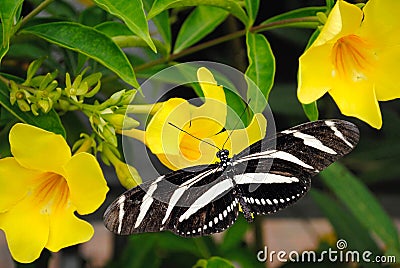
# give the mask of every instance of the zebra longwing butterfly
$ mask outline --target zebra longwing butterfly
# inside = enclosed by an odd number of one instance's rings
[[[165,230],[169,230],[180,236],[193,237],[221,232],[233,225],[238,216],[240,206],[245,217],[250,223],[253,219],[253,215],[273,213],[296,202],[309,190],[312,177],[338,159],[351,151],[357,143],[359,138],[359,131],[354,124],[341,120],[321,120],[300,125],[276,134],[276,148],[264,150],[263,144],[269,142],[268,138],[252,144],[248,149],[231,158],[227,150],[221,150],[216,153],[221,162],[207,166],[199,166],[192,170],[179,170],[157,178],[125,192],[110,205],[104,215],[105,226],[114,233],[124,235],[147,232],[157,232]],[[159,197],[163,197],[164,203]]]

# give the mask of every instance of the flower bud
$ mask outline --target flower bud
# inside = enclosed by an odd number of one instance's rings
[[[26,100],[23,100],[17,99],[17,105],[18,105],[20,110],[24,112],[30,111],[31,108],[30,107]]]
[[[117,176],[122,186],[126,188],[126,189],[130,189],[142,183],[142,180],[137,170],[133,167],[121,161],[114,165]]]
[[[132,118],[121,114],[109,113],[105,114],[100,115],[108,122],[112,125],[114,126],[114,128],[118,130],[123,129],[130,129],[138,127],[140,124],[139,122]]]

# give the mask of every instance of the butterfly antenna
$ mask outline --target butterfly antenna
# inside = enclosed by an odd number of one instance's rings
[[[215,145],[211,143],[201,139],[182,129],[170,122],[167,123],[181,131],[198,140],[207,144],[211,145],[211,146],[216,148],[220,151],[221,149]]]
[[[241,121],[241,119],[244,114],[248,108],[249,106],[249,104],[251,100],[250,98],[249,100],[246,104],[246,106],[242,112],[239,117],[239,119],[236,123],[234,127],[229,134],[227,138],[223,144],[222,148],[224,148],[225,145],[231,136],[233,132]]]

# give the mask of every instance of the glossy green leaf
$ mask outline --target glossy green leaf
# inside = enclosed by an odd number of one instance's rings
[[[241,247],[243,242],[244,237],[247,231],[250,226],[246,220],[245,221],[244,217],[240,216],[237,220],[234,225],[224,232],[223,241],[221,244],[219,249],[223,252],[228,252],[232,250],[234,250]]]
[[[225,20],[229,13],[221,8],[210,6],[200,6],[195,8],[185,21],[179,31],[175,45],[174,49],[174,53],[177,53],[188,47],[189,47],[197,42],[213,31],[213,30]]]
[[[171,48],[171,39],[172,39],[169,15],[169,11],[165,10],[156,16],[151,19],[154,23],[157,28],[158,32],[161,36],[163,39],[165,43],[165,47],[168,53],[170,52]],[[143,3],[144,6],[146,11],[150,10],[154,0],[144,0]]]
[[[79,14],[79,18],[78,22],[81,24],[92,27],[94,27],[102,23],[108,19],[108,13],[104,10],[99,7],[99,6],[94,5],[85,9]]]
[[[259,0],[245,0],[245,5],[248,16],[249,22],[247,26],[250,27],[252,26],[257,16],[258,11],[259,7]]]
[[[127,36],[134,35],[134,34],[126,25],[119,22],[113,21],[108,21],[103,23],[99,24],[94,27],[95,29],[100,31],[110,37],[119,36]]]
[[[0,105],[10,113],[16,118],[22,122],[33,125],[66,137],[65,129],[64,128],[57,113],[53,110],[45,114],[40,111],[38,116],[34,116],[31,112],[23,112],[19,109],[17,105],[11,105],[9,98],[9,90],[7,85],[0,81]]]
[[[0,50],[0,64],[2,59],[7,52],[9,48],[9,41],[13,33],[13,28],[15,20],[19,21],[15,17],[18,10],[21,6],[24,0],[2,0],[0,6],[0,16],[1,22],[0,29],[2,33],[1,37]]]
[[[130,30],[145,41],[154,52],[156,52],[156,48],[150,36],[147,22],[145,13],[144,12],[143,4],[141,0],[93,0],[96,4],[111,14],[116,16],[126,23]]]
[[[212,257],[208,259],[201,259],[192,267],[195,268],[234,268],[234,266],[230,261],[220,257]]]
[[[179,7],[192,6],[208,5],[222,8],[228,11],[233,15],[246,24],[248,20],[248,17],[242,8],[239,2],[234,0],[155,0],[151,9],[148,14],[148,18],[152,18],[161,12],[167,9]],[[209,19],[209,17],[206,18]]]
[[[270,18],[261,23],[261,24],[265,24],[284,20],[289,19],[301,18],[306,17],[315,16],[319,12],[325,12],[326,10],[326,6],[322,6],[324,7],[308,7],[296,9]],[[296,21],[296,26],[302,26],[308,28],[317,28],[320,24],[319,20],[315,17],[315,22],[307,22],[301,23],[301,21],[297,22]]]
[[[247,54],[248,52],[249,65],[245,73],[248,87],[247,98],[251,99],[250,106],[254,112],[262,112],[266,107],[269,95],[270,92],[274,83],[275,67],[275,59],[269,43],[264,35],[255,33],[248,32],[246,36]]]
[[[400,242],[397,230],[391,219],[365,185],[363,184],[342,165],[339,163],[335,163],[321,173],[322,180],[348,208],[355,217],[369,230],[375,233],[385,244],[387,250],[396,254],[400,259]]]
[[[310,121],[314,121],[318,120],[319,116],[319,110],[318,112],[317,102],[315,101],[309,104],[302,104],[302,106],[303,110],[307,117]]]
[[[112,39],[118,46],[122,48],[127,47],[148,47],[147,43],[141,38],[137,36],[124,24],[113,21],[109,21],[98,25],[94,27],[96,29],[104,33],[108,36],[112,38]],[[158,40],[153,40],[153,41],[157,49],[161,54],[166,55],[167,53],[165,46]]]
[[[139,87],[132,66],[124,53],[109,37],[97,30],[90,27],[75,23],[67,22],[56,22],[33,26],[23,30],[22,33],[28,33],[33,34],[55,44],[83,54],[99,62],[117,74],[124,81],[137,88]]]
[[[380,253],[380,251],[374,240],[372,238],[367,228],[352,214],[334,199],[325,194],[318,190],[312,189],[310,192],[311,197],[315,200],[317,205],[328,219],[334,228],[335,232],[337,235],[338,239],[345,239],[348,243],[347,249],[353,250],[357,250],[362,251],[369,250],[376,254]]]

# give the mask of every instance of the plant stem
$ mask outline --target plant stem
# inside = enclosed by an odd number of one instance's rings
[[[6,78],[4,76],[0,75],[0,81],[2,82],[8,86],[9,86],[10,81]]]
[[[138,66],[134,68],[135,71],[139,71],[167,62],[169,62],[187,55],[192,54],[199,51],[231,40],[245,35],[247,31],[246,28],[220,37],[200,44],[195,46],[193,46],[174,54],[172,54],[168,57],[164,57]],[[255,33],[263,31],[280,28],[289,27],[293,27],[301,23],[305,23],[309,22],[313,23],[320,22],[316,16],[310,16],[308,17],[297,18],[291,19],[287,19],[279,21],[271,22],[254,26],[248,31]]]
[[[20,24],[20,28],[21,27],[27,23],[30,19],[34,17],[44,9],[55,0],[46,0],[41,3],[34,9],[28,14],[23,18]]]

